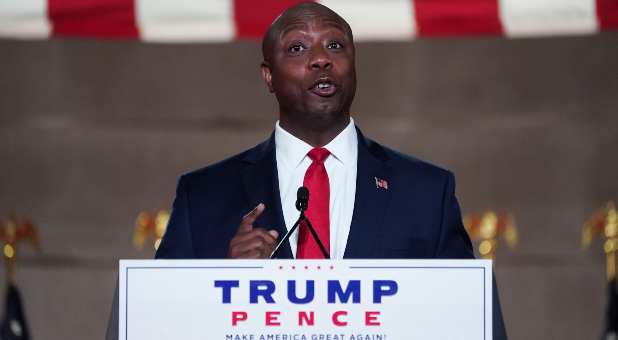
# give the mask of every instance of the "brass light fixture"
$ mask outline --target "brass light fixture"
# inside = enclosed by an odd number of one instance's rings
[[[492,210],[479,214],[473,214],[464,216],[464,225],[468,233],[473,241],[479,241],[478,252],[483,259],[495,259],[495,254],[499,239],[504,239],[510,248],[515,248],[518,242],[518,236],[513,214],[500,214]]]
[[[606,255],[606,271],[608,282],[616,277],[616,253],[618,250],[618,213],[613,201],[609,201],[604,207],[596,211],[585,223],[582,232],[582,246],[585,250],[590,247],[594,238],[597,237],[605,237],[604,247],[604,251]]]
[[[18,250],[19,242],[28,241],[36,250],[40,250],[40,246],[38,234],[34,225],[29,218],[18,219],[14,213],[11,213],[7,219],[3,221],[0,227],[0,240],[2,243],[2,251],[7,273],[7,280],[10,282],[15,282],[15,266]]]
[[[154,250],[157,250],[159,246],[166,229],[170,216],[168,210],[161,210],[154,214],[144,211],[139,213],[135,223],[135,228],[133,236],[133,244],[138,249],[143,249],[148,239],[153,239]]]

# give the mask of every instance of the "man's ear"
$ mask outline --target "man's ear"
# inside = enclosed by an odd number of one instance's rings
[[[272,74],[271,70],[270,65],[267,61],[263,61],[261,64],[261,74],[268,88],[270,93],[273,93],[274,91],[272,84]]]

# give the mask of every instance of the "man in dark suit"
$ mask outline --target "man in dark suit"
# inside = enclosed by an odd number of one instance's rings
[[[452,258],[473,259],[471,243],[462,223],[452,174],[448,171],[389,149],[363,136],[350,116],[350,108],[356,91],[355,56],[352,32],[346,21],[325,6],[313,3],[304,3],[286,10],[272,25],[264,37],[262,75],[269,90],[276,95],[280,109],[280,118],[271,137],[255,147],[221,162],[184,175],[180,178],[168,228],[155,258],[267,258],[298,216],[294,208],[298,186],[308,186],[310,193],[308,215],[331,258],[412,258],[417,259]],[[318,245],[309,235],[306,225],[302,225],[278,254],[278,258],[322,258]],[[498,298],[494,293],[494,339],[506,339]]]

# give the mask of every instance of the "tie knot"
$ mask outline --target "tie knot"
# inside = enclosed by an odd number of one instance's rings
[[[308,155],[313,161],[318,162],[324,162],[326,158],[330,155],[330,153],[327,149],[323,148],[314,148],[308,152]]]

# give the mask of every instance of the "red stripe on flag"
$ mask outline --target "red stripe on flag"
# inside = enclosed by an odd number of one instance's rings
[[[53,28],[51,33],[55,36],[80,37],[121,38],[138,38],[138,31],[135,16],[135,5],[134,0],[48,0],[49,5],[48,14]]]
[[[415,12],[417,22],[418,32],[419,36],[449,36],[472,35],[499,35],[503,32],[501,23],[499,17],[498,0],[414,0]]]
[[[600,29],[605,31],[614,30],[618,29],[618,0],[597,0],[597,15],[599,19],[599,23]]]
[[[236,28],[236,37],[242,39],[261,39],[266,30],[278,15],[282,13],[286,9],[304,0],[265,0],[261,1],[249,0],[234,0],[234,12]]]

